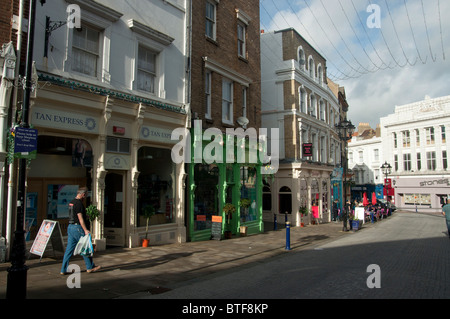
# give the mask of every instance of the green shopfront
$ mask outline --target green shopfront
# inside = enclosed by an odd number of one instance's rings
[[[226,238],[260,233],[264,231],[262,216],[262,180],[265,176],[261,174],[261,163],[249,154],[256,154],[261,150],[257,147],[252,147],[247,140],[228,135],[222,135],[223,142],[216,144],[220,146],[212,150],[211,140],[207,141],[193,137],[192,142],[191,162],[188,166],[189,183],[188,192],[188,237],[190,241],[210,240],[212,236],[212,230],[213,220],[221,222],[221,239]],[[206,160],[201,156],[209,152],[213,153],[222,152],[224,161],[216,161]],[[226,204],[232,204],[236,210],[232,213],[227,213],[223,210]],[[245,159],[239,156],[245,153]]]

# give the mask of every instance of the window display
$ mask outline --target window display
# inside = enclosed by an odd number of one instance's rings
[[[175,222],[174,209],[174,203],[175,189],[173,181],[175,174],[175,165],[171,159],[171,150],[149,147],[141,147],[138,153],[138,169],[140,173],[138,180],[138,226],[142,227],[146,225],[146,219],[144,216],[144,208],[149,205],[155,209],[155,214],[149,219],[149,226],[161,224],[171,223]]]

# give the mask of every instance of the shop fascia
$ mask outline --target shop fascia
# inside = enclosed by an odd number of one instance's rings
[[[271,128],[271,152],[270,157],[267,153],[267,128],[260,128],[258,134],[256,128],[249,128],[245,130],[242,128],[227,128],[225,136],[226,144],[224,141],[224,136],[221,130],[217,128],[209,128],[203,131],[201,120],[195,120],[193,129],[194,133],[194,156],[191,158],[191,142],[192,138],[191,133],[188,128],[178,128],[172,131],[171,139],[180,141],[172,148],[171,154],[173,162],[177,164],[184,163],[200,163],[212,164],[224,163],[224,156],[223,152],[225,144],[225,163],[257,164],[259,158],[259,162],[263,165],[261,168],[261,174],[267,175],[277,173],[279,166],[279,128]],[[195,145],[202,145],[205,140],[209,142],[203,147],[195,147]]]

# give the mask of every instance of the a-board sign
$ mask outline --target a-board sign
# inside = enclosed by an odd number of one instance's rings
[[[222,216],[212,216],[212,223],[211,234],[211,238],[215,240],[221,240],[222,236]]]
[[[30,253],[40,256],[42,258],[48,244],[49,240],[51,240],[53,251],[59,251],[64,253],[65,249],[64,243],[59,223],[56,221],[48,220],[44,220],[41,225],[38,233],[36,237],[30,250]]]

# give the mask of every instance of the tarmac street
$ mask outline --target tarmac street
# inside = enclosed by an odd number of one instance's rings
[[[357,298],[450,298],[450,244],[443,216],[404,212],[397,212],[392,216],[379,222],[366,224],[358,232],[342,232],[342,223],[327,223],[290,228],[290,250],[286,250],[286,229],[274,231],[268,226],[263,234],[218,241],[214,240],[209,241],[134,248],[112,248],[95,254],[94,262],[103,268],[98,272],[89,274],[85,270],[84,261],[79,257],[73,257],[71,264],[78,265],[81,270],[77,277],[59,275],[62,257],[53,258],[52,253],[42,259],[32,258],[27,261],[27,299],[187,299],[230,299]],[[370,265],[378,265],[381,276],[381,288],[368,288],[369,276],[376,276],[376,271],[367,272]],[[7,270],[9,263],[0,264],[0,300],[6,297]],[[74,284],[77,279],[80,289]]]

